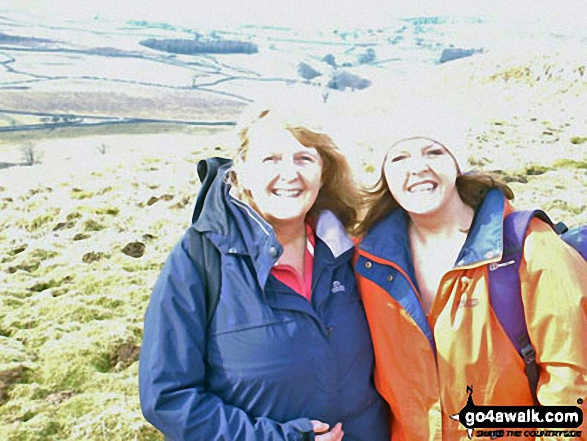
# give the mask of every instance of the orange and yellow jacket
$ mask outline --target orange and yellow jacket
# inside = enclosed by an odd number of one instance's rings
[[[512,209],[500,191],[491,189],[478,209],[469,233],[455,266],[442,277],[434,302],[427,316],[422,309],[412,263],[407,232],[408,216],[398,208],[373,227],[359,243],[356,258],[358,281],[373,338],[376,359],[375,380],[378,390],[390,405],[392,412],[391,428],[393,441],[468,440],[466,428],[449,417],[460,412],[467,402],[467,386],[472,386],[475,405],[532,406],[532,398],[522,359],[500,325],[491,307],[488,294],[488,266],[502,258],[502,227],[504,218]],[[537,394],[541,405],[576,405],[587,401],[587,264],[578,253],[560,239],[547,224],[533,218],[526,238],[520,270],[521,290],[529,334],[536,353],[540,373]],[[587,423],[576,429],[583,431],[580,439],[587,440]],[[528,429],[522,429],[522,439],[535,439]],[[583,403],[581,407],[587,420],[587,406]],[[560,439],[542,436],[542,440]]]

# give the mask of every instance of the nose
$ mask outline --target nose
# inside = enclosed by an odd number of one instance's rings
[[[416,175],[424,171],[428,170],[429,166],[426,160],[423,155],[413,155],[410,159],[410,173],[414,175]]]
[[[284,181],[289,182],[294,180],[298,178],[298,167],[293,158],[285,158],[280,162],[279,171],[280,179]]]

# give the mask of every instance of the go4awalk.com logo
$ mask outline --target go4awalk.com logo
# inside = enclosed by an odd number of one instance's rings
[[[581,436],[581,431],[572,429],[580,427],[583,421],[583,412],[578,406],[476,406],[472,399],[473,387],[467,386],[468,399],[464,408],[457,414],[451,416],[452,419],[458,421],[467,428],[469,440],[474,435],[494,438],[507,437],[535,437],[552,436],[573,438]],[[577,401],[582,404],[582,399]]]

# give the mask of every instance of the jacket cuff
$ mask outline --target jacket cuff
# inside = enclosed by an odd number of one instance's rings
[[[292,434],[295,433],[299,436],[291,437],[293,438],[288,437],[288,441],[290,439],[293,441],[313,441],[315,438],[315,434],[311,421],[307,418],[299,418],[299,419],[288,421],[285,425],[292,429]]]

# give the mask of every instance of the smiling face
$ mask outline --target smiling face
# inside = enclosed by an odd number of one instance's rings
[[[256,127],[249,132],[249,146],[244,160],[238,171],[239,180],[243,188],[249,191],[256,210],[275,227],[280,224],[299,221],[303,222],[308,212],[312,207],[320,191],[323,165],[322,159],[316,148],[306,147],[299,143],[292,133],[282,127]]]
[[[388,153],[384,166],[384,173],[387,184],[392,195],[402,208],[411,214],[435,214],[439,209],[450,207],[451,202],[459,199],[456,183],[458,172],[456,164],[453,158],[441,144],[428,138],[417,137],[402,140],[395,144]]]

